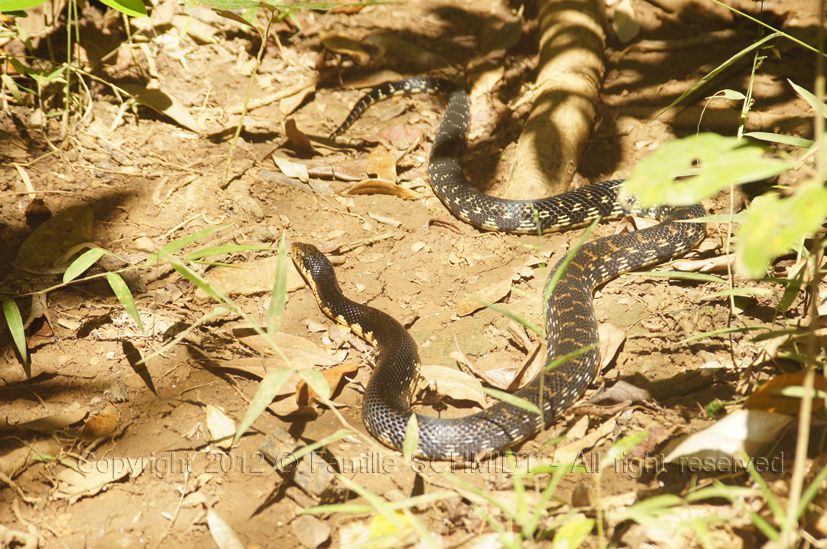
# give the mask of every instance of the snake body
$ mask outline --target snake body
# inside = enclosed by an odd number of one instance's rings
[[[470,458],[497,452],[534,436],[580,398],[598,372],[599,359],[597,322],[592,302],[593,289],[622,273],[667,261],[695,247],[706,236],[704,224],[679,221],[704,216],[704,208],[699,204],[683,207],[659,207],[643,212],[661,221],[658,225],[631,233],[611,235],[583,244],[572,256],[561,259],[551,272],[546,289],[546,329],[548,336],[546,364],[556,366],[542,372],[514,395],[535,405],[542,415],[503,401],[467,417],[447,419],[417,414],[420,456],[433,459]],[[467,95],[462,89],[443,79],[416,77],[377,86],[364,96],[332,137],[342,134],[371,104],[392,95],[426,92],[447,95],[448,104],[431,149],[428,171],[433,192],[455,216],[481,230],[535,234],[581,227],[598,218],[616,217],[634,211],[633,200],[618,197],[620,179],[592,184],[552,197],[535,200],[511,200],[494,197],[478,191],[466,179],[460,161],[465,150],[469,116]],[[379,348],[375,371],[365,390],[362,417],[369,432],[390,447],[401,449],[412,412],[410,403],[420,364],[416,344],[403,326],[382,311],[349,300],[341,293],[332,267],[326,257],[310,244],[293,244],[292,259],[312,289],[323,312]]]

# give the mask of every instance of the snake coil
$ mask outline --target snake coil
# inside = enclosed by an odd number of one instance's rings
[[[546,369],[514,394],[541,409],[541,415],[502,401],[482,411],[460,418],[445,419],[417,414],[419,437],[418,455],[432,459],[475,458],[503,450],[535,435],[581,397],[598,372],[599,360],[597,323],[592,302],[593,289],[622,273],[667,261],[695,247],[706,236],[704,224],[681,221],[704,216],[704,208],[698,204],[684,207],[663,207],[646,210],[645,214],[661,221],[658,225],[631,233],[611,235],[583,244],[572,257],[563,259],[551,270],[550,282],[559,269],[565,269],[554,288],[546,288],[547,365],[555,364],[554,369]],[[448,104],[431,149],[428,169],[432,190],[453,215],[481,230],[534,234],[583,227],[598,218],[610,218],[632,213],[631,200],[621,201],[618,196],[620,180],[603,181],[551,197],[534,200],[509,200],[486,195],[472,186],[465,177],[461,161],[466,148],[469,112],[466,92],[447,80],[428,77],[415,77],[377,86],[359,100],[343,124],[330,135],[334,138],[348,129],[370,105],[391,95],[427,92],[447,95]],[[396,449],[401,448],[412,412],[410,404],[420,362],[415,342],[401,324],[383,312],[344,297],[328,259],[312,245],[296,243],[292,247],[292,259],[312,290],[323,313],[378,347],[375,371],[365,390],[362,416],[368,431],[384,443]]]

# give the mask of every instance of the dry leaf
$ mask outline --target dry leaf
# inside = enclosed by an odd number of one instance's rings
[[[640,31],[640,24],[636,19],[634,9],[630,0],[620,0],[615,7],[612,22],[612,27],[619,40],[623,43],[627,43],[637,36]]]
[[[625,331],[614,325],[609,323],[601,323],[598,327],[599,342],[598,343],[600,355],[601,369],[607,367],[614,359],[625,340],[626,335]]]
[[[295,93],[284,98],[279,101],[279,109],[283,115],[287,116],[292,113],[300,107],[308,97],[314,93],[316,89],[316,79],[307,81],[305,86],[300,89]]]
[[[275,352],[270,343],[270,338],[283,354],[298,368],[308,368],[313,365],[324,366],[332,366],[340,364],[344,354],[331,355],[315,343],[303,337],[283,332],[279,332],[265,336],[254,334],[245,334],[248,330],[243,328],[240,336],[238,330],[234,331],[239,342],[266,356],[272,356]]]
[[[70,249],[92,240],[92,233],[94,218],[92,210],[87,206],[79,206],[65,209],[49,219],[35,229],[25,240],[21,245],[14,260],[14,264],[26,270],[39,270],[53,267],[64,255]]]
[[[234,420],[225,414],[220,408],[209,404],[205,406],[206,424],[211,437],[211,441],[215,442],[217,446],[228,449],[232,446],[232,439],[236,430],[236,426]]]
[[[333,52],[354,57],[359,65],[366,65],[370,59],[370,55],[362,46],[362,42],[350,38],[339,34],[326,34],[321,37],[322,44],[329,50]]]
[[[211,536],[219,549],[245,549],[245,546],[229,524],[214,510],[210,509],[207,515],[207,522]]]
[[[595,446],[601,440],[613,432],[617,423],[613,418],[604,423],[590,433],[570,443],[556,449],[554,455],[554,461],[558,463],[565,464],[575,463],[579,461],[583,452]]]
[[[349,374],[357,371],[359,366],[358,363],[352,362],[343,363],[321,371],[326,380],[331,390],[331,394],[335,394],[343,378]],[[296,386],[296,393],[297,401],[301,407],[319,399],[318,395],[308,386],[304,380],[300,380]]]
[[[8,446],[4,446],[2,455],[0,455],[0,474],[7,476],[9,478],[14,478],[33,463],[41,461],[48,457],[55,457],[59,455],[61,451],[60,443],[56,439],[56,437],[28,442],[24,445],[12,449]]]
[[[728,268],[734,263],[735,254],[731,254],[702,259],[678,259],[671,262],[670,266],[676,270],[691,272],[726,272]]]
[[[764,383],[755,390],[743,406],[747,409],[793,415],[798,415],[800,408],[800,398],[782,395],[781,391],[788,387],[803,387],[805,372],[793,372],[779,375]],[[827,393],[827,381],[822,375],[815,375],[815,389]],[[824,399],[816,397],[813,401],[813,409],[817,410],[824,407]]]
[[[740,464],[740,456],[743,451],[749,456],[753,456],[766,444],[778,441],[780,434],[793,420],[791,416],[756,410],[738,410],[729,414],[709,427],[672,444],[665,451],[664,463],[685,463],[701,470],[722,472],[736,469]]]
[[[344,87],[357,89],[364,88],[372,88],[385,83],[392,82],[402,79],[402,75],[394,71],[384,69],[364,75],[358,75],[351,79],[344,80]]]
[[[178,29],[181,35],[185,34],[191,37],[196,43],[203,44],[216,43],[216,29],[205,23],[194,18],[184,15],[174,15],[172,18],[172,25]]]
[[[647,390],[639,388],[623,380],[619,380],[610,388],[600,391],[589,399],[587,403],[594,404],[605,402],[617,403],[630,402],[644,402],[652,400],[652,396]]]
[[[455,311],[458,316],[467,316],[485,307],[485,303],[497,303],[509,295],[512,283],[510,279],[506,279],[488,286],[479,290],[470,298],[460,302],[455,305]]]
[[[420,372],[422,379],[419,384],[427,386],[441,395],[457,400],[467,400],[479,404],[482,408],[486,407],[486,399],[482,384],[475,377],[456,369],[438,365],[423,365]]]
[[[172,96],[160,89],[150,89],[142,85],[127,83],[119,83],[118,86],[134,97],[140,103],[160,113],[169,117],[183,127],[195,133],[201,133],[202,129],[200,125],[184,105],[180,103]]]
[[[250,295],[272,291],[273,284],[276,274],[278,257],[264,259],[245,262],[231,268],[214,268],[204,275],[209,284],[230,295]],[[287,292],[289,293],[304,287],[304,280],[290,261],[288,261],[287,274]],[[194,295],[199,299],[207,299],[211,296],[199,288]]]
[[[368,216],[378,222],[392,226],[397,228],[401,226],[401,222],[391,217],[378,214],[372,212],[368,212]]]
[[[369,154],[366,169],[368,174],[377,178],[391,183],[395,183],[397,178],[396,165],[396,157],[389,149],[382,145],[372,148]]]
[[[291,527],[295,536],[303,546],[313,549],[325,543],[330,537],[331,530],[327,523],[309,515],[300,515],[291,522]]]
[[[301,163],[294,162],[286,158],[273,156],[274,162],[284,175],[301,181],[306,183],[309,179],[309,176],[307,166]]]
[[[284,121],[284,130],[289,142],[297,152],[309,155],[315,155],[316,151],[313,146],[307,135],[298,128],[294,119],[291,118]]]
[[[56,498],[67,499],[72,503],[85,496],[92,496],[104,489],[106,485],[119,480],[127,476],[134,478],[141,474],[148,463],[147,458],[113,458],[82,462],[77,462],[74,468],[68,468],[61,471],[57,476]]]
[[[59,413],[50,415],[26,422],[18,424],[14,427],[42,433],[49,433],[63,429],[84,419],[89,412],[89,407],[82,406],[77,403],[74,403]]]
[[[390,195],[409,200],[416,200],[424,197],[424,195],[382,179],[366,179],[349,187],[343,194],[352,195],[379,194]]]
[[[449,67],[450,63],[443,57],[421,48],[406,40],[397,33],[393,32],[380,32],[369,35],[365,38],[367,42],[379,48],[382,56],[387,60],[387,64],[404,66],[411,72],[426,71],[444,67]]]

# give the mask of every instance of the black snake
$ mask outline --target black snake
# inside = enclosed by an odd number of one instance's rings
[[[546,364],[563,362],[543,372],[514,394],[543,410],[543,416],[502,401],[473,415],[451,420],[416,414],[419,433],[418,455],[431,459],[472,458],[502,450],[533,436],[581,397],[597,373],[599,360],[597,323],[592,303],[593,289],[619,274],[669,260],[690,250],[706,236],[704,224],[678,221],[704,216],[703,206],[698,205],[651,209],[643,212],[662,221],[658,225],[635,232],[604,237],[582,245],[565,266],[563,258],[550,272],[565,269],[553,290],[547,287],[546,326],[548,337]],[[449,98],[447,108],[432,145],[428,169],[432,189],[452,214],[479,229],[518,233],[538,233],[581,227],[598,218],[616,217],[633,211],[632,201],[618,198],[619,180],[605,181],[539,200],[508,200],[487,195],[474,188],[465,177],[461,163],[466,146],[469,112],[466,92],[444,79],[415,77],[375,87],[357,103],[343,124],[333,132],[331,138],[343,133],[372,104],[391,95],[424,92],[445,94]],[[308,283],[324,313],[378,347],[377,366],[364,394],[363,418],[369,432],[393,448],[401,448],[411,414],[412,393],[418,374],[419,359],[416,345],[406,329],[386,313],[352,301],[342,295],[332,267],[324,255],[311,245],[293,244],[292,259]]]

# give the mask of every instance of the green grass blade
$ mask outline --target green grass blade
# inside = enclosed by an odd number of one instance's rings
[[[228,308],[222,306],[218,306],[211,311],[207,313],[195,322],[179,333],[172,339],[150,354],[146,355],[135,364],[139,366],[146,363],[150,360],[165,353],[169,349],[175,346],[183,340],[193,331],[198,327],[230,312]]]
[[[508,318],[517,322],[536,334],[541,337],[544,337],[544,330],[539,327],[535,324],[519,315],[505,308],[493,303],[488,302],[478,298],[476,298],[477,301],[486,307]]]
[[[410,462],[415,455],[419,444],[419,432],[416,414],[411,414],[407,424],[405,436],[402,447],[403,458],[406,462]]]
[[[814,109],[817,114],[824,118],[827,118],[827,105],[821,101],[812,93],[788,79],[788,81],[798,94],[803,99]]]
[[[363,504],[347,503],[341,503],[337,504],[330,504],[314,506],[298,511],[298,514],[354,514],[367,514],[371,513],[373,509],[371,506]]]
[[[391,523],[398,530],[403,530],[404,526],[402,522],[390,505],[380,497],[361,485],[343,475],[338,474],[337,477],[344,486],[364,498],[374,509]]]
[[[136,323],[139,329],[143,331],[144,327],[131,292],[123,278],[119,274],[110,272],[106,274],[106,278],[113,293]]]
[[[541,410],[533,403],[527,400],[507,392],[491,388],[483,388],[483,391],[487,394],[510,405],[517,407],[536,414],[541,415]]]
[[[67,268],[63,276],[63,283],[67,283],[77,278],[98,261],[102,257],[108,253],[106,250],[96,247],[88,250],[76,258]]]
[[[584,232],[561,261],[557,265],[556,269],[549,279],[544,290],[543,303],[547,303],[550,297],[571,262],[594,230],[601,218],[598,217],[586,228]]]
[[[266,245],[258,245],[250,244],[246,245],[238,244],[225,244],[223,245],[211,246],[199,249],[184,255],[185,261],[194,261],[213,256],[250,251],[262,251],[271,248]]]
[[[670,110],[704,86],[715,77],[727,68],[751,52],[761,47],[766,43],[775,39],[783,34],[779,32],[774,32],[755,42],[749,46],[735,54],[704,76],[691,87],[666,107],[662,109],[655,114],[654,118],[658,118],[664,113]]]
[[[804,148],[810,147],[814,141],[796,136],[765,132],[746,132],[744,136],[763,141],[780,144]]]
[[[100,0],[105,4],[129,16],[136,17],[147,16],[147,11],[145,6],[141,0]]]
[[[804,513],[809,504],[822,490],[822,484],[827,477],[827,466],[824,466],[806,488],[802,494],[796,513],[796,518],[799,519]]]
[[[774,296],[775,292],[768,288],[756,287],[748,287],[744,288],[733,288],[707,294],[701,297],[699,301],[710,301],[725,297],[747,297],[758,296],[767,297]]]
[[[726,280],[720,277],[703,273],[678,271],[642,271],[640,272],[636,272],[628,273],[628,275],[633,275],[660,278],[666,278],[678,280],[684,280],[700,282],[726,283]]]
[[[545,372],[549,372],[563,364],[594,349],[597,344],[592,343],[556,358],[546,365],[544,369]]]
[[[162,247],[158,254],[151,254],[150,259],[155,262],[159,257],[169,256],[189,245],[227,228],[230,225],[222,225],[224,226],[209,227],[184,236],[174,240]]]
[[[687,343],[720,335],[732,333],[743,333],[754,330],[766,330],[767,328],[763,326],[745,326],[743,327],[733,327],[723,328],[701,333],[695,334],[680,341],[681,344]]]
[[[601,459],[599,463],[599,470],[601,471],[608,467],[612,467],[621,460],[633,449],[644,441],[648,435],[646,432],[640,431],[622,438],[613,444]]]
[[[556,531],[551,545],[552,549],[574,549],[580,547],[594,527],[595,523],[595,519],[586,518],[568,521],[559,528]]]
[[[24,365],[27,365],[29,360],[27,351],[23,321],[18,307],[15,301],[9,297],[3,300],[3,310],[7,325],[10,331],[16,347],[23,361]]]
[[[283,368],[278,368],[267,372],[265,376],[258,385],[257,390],[238,425],[232,443],[233,447],[245,432],[274,399],[283,385],[293,372],[291,369]]]
[[[290,453],[290,455],[276,464],[280,467],[285,468],[303,458],[304,456],[317,449],[328,445],[351,434],[350,430],[342,429],[318,441],[300,448]]]
[[[283,316],[286,304],[286,290],[287,270],[288,266],[287,259],[286,231],[283,231],[279,242],[276,273],[268,309],[268,320],[267,329],[268,333],[274,334],[279,330]]]
[[[331,389],[327,380],[321,372],[311,368],[298,370],[298,372],[302,379],[307,383],[308,387],[314,391],[322,400],[328,400],[331,395]]]

